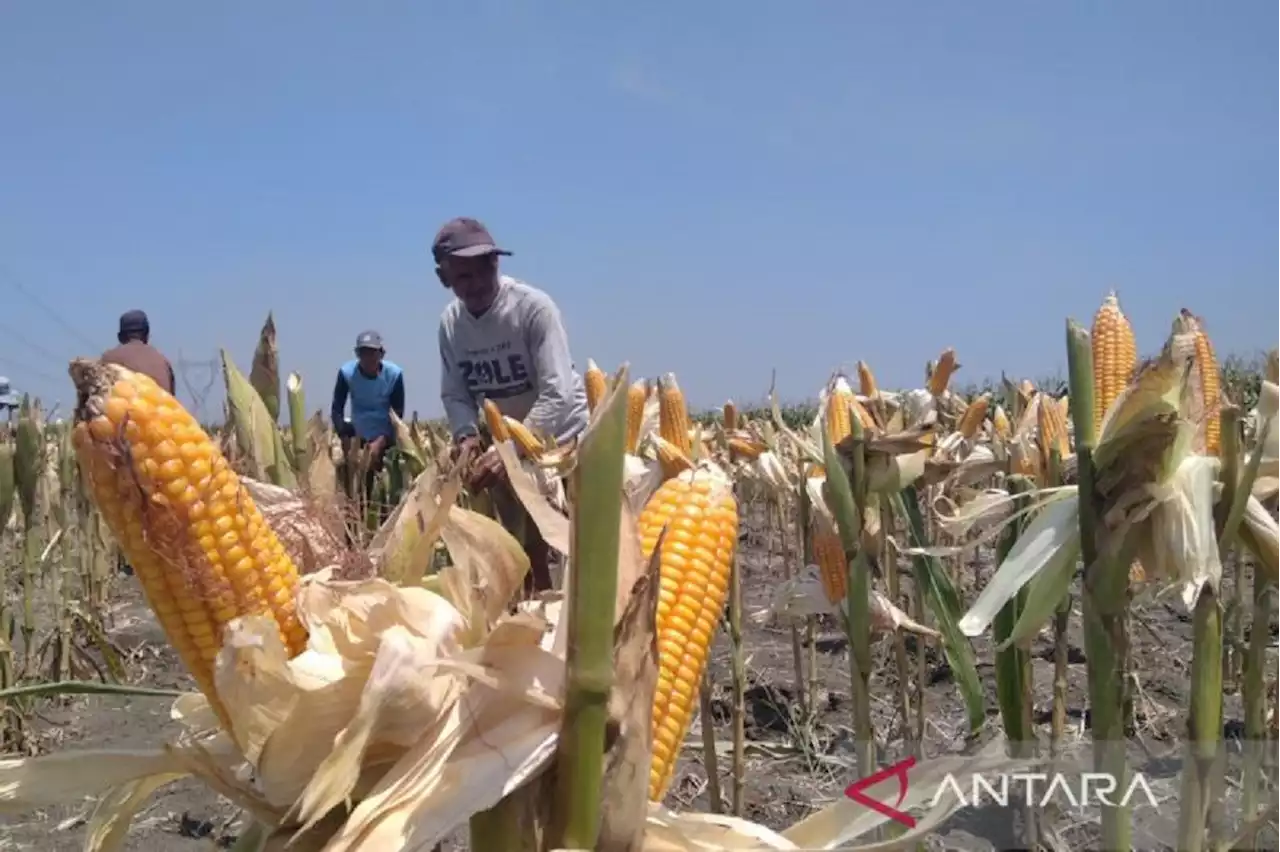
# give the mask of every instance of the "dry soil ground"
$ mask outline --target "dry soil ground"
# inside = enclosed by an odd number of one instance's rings
[[[852,779],[848,660],[844,640],[831,624],[819,633],[816,649],[818,690],[815,714],[795,724],[795,678],[790,628],[745,624],[748,663],[744,816],[776,828],[788,825],[839,797]],[[1176,595],[1155,600],[1144,594],[1132,632],[1137,675],[1136,724],[1130,740],[1131,766],[1145,773],[1163,805],[1153,809],[1141,802],[1135,814],[1134,846],[1141,849],[1170,849],[1178,813],[1178,740],[1184,727],[1189,684],[1191,623]],[[38,751],[96,748],[151,748],[173,732],[167,698],[93,697],[43,701],[34,707],[32,745]],[[239,825],[235,810],[196,784],[187,782],[165,787],[140,814],[127,849],[142,852],[200,852],[229,845]],[[988,697],[988,726],[968,739],[963,709],[946,663],[933,647],[926,648],[927,682],[924,757],[958,751],[999,734],[990,645],[981,639],[975,644]],[[153,687],[192,688],[130,577],[119,578],[110,637],[127,656],[132,681]],[[91,801],[10,817],[0,824],[0,850],[63,852],[80,849]],[[1019,849],[1017,807],[988,806],[959,811],[928,844],[932,849]],[[776,545],[771,548],[759,513],[746,519],[740,551],[747,611],[765,606],[787,569]],[[895,720],[896,671],[889,641],[877,645],[873,695],[875,726],[887,760],[903,756],[901,727]],[[667,802],[674,807],[707,810],[709,805],[698,722],[694,723]],[[1070,633],[1068,750],[1082,751],[1087,740],[1084,657],[1077,609]],[[713,659],[715,734],[726,750],[719,759],[724,797],[730,797],[728,700],[729,670],[728,642],[720,635]],[[1051,821],[1057,849],[1097,849],[1097,812],[1067,813]],[[1034,645],[1036,720],[1047,743],[1052,676],[1052,639],[1047,634]],[[1229,775],[1239,776],[1242,720],[1239,694],[1226,695],[1224,730],[1230,755]],[[990,561],[976,560],[958,570],[968,601],[991,573]],[[1277,848],[1274,824],[1258,835],[1255,848]],[[1268,672],[1275,672],[1275,623],[1268,624]],[[1226,810],[1230,819],[1240,793],[1232,788]],[[445,849],[466,849],[464,833]]]

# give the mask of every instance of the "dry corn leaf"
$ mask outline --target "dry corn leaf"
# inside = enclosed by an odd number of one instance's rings
[[[502,441],[493,445],[502,462],[513,490],[547,544],[558,552],[565,555],[569,553],[570,530],[569,519],[549,501],[545,485],[539,482],[539,476],[524,465],[517,456],[512,441]]]

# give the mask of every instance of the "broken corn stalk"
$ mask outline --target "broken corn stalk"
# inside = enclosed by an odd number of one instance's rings
[[[271,618],[291,656],[303,651],[308,633],[295,612],[298,571],[224,456],[190,413],[150,378],[115,365],[82,359],[72,362],[70,372],[80,398],[73,441],[94,501],[142,584],[149,603],[181,659],[224,722],[228,719],[214,689],[213,666],[226,624],[237,617],[254,614]]]

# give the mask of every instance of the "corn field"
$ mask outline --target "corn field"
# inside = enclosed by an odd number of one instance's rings
[[[1180,310],[1166,340],[1137,341],[1113,293],[1087,325],[1065,323],[1068,375],[1059,388],[1011,377],[968,394],[959,390],[960,353],[943,348],[914,389],[881,389],[869,364],[815,380],[817,405],[785,410],[778,404],[691,414],[673,372],[646,379],[588,364],[584,374],[592,423],[583,437],[562,447],[485,403],[477,413],[484,443],[500,456],[512,493],[558,559],[556,590],[526,597],[522,530],[503,527],[493,493],[469,493],[443,424],[395,418],[396,443],[365,494],[366,452],[342,447],[323,414],[308,415],[301,375],[281,377],[271,316],[246,374],[225,351],[226,422],[208,428],[148,378],[89,359],[69,365],[79,400],[75,416],[47,423],[38,401],[24,400],[0,446],[0,849],[448,850],[1029,849],[1277,848],[1276,582],[1280,553],[1277,353],[1256,377],[1221,368],[1202,318]],[[1119,792],[1092,802],[1023,793],[992,807],[965,799],[973,781],[1021,773],[1106,776]],[[93,714],[116,713],[129,741],[114,739]],[[1160,800],[1120,797],[1137,780]],[[856,797],[845,788],[880,772]]]

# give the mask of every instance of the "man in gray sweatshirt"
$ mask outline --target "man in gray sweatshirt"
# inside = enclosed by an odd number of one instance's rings
[[[440,315],[441,397],[458,452],[467,453],[477,446],[481,399],[490,399],[504,415],[523,422],[528,428],[554,437],[560,444],[580,434],[589,423],[584,384],[573,363],[566,332],[555,302],[544,292],[499,272],[498,257],[512,254],[498,247],[485,227],[473,218],[456,218],[442,226],[432,246],[438,279],[457,296]],[[501,483],[506,472],[492,447],[471,468],[467,485],[475,491]],[[534,587],[549,587],[549,572],[544,578],[533,572]]]

